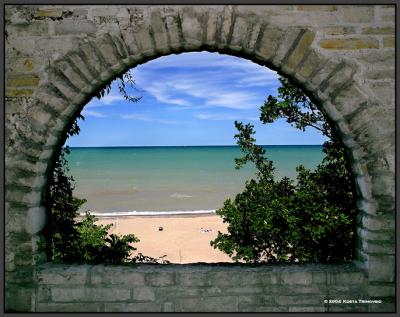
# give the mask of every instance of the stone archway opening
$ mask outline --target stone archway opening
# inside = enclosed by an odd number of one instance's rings
[[[244,189],[245,181],[255,177],[247,168],[247,175],[243,170],[239,171],[234,169],[234,158],[241,156],[240,151],[235,155],[235,148],[230,148],[232,155],[226,159],[225,164],[215,161],[222,168],[231,174],[225,174],[225,183],[216,175],[217,171],[211,162],[207,163],[207,155],[211,155],[210,160],[216,159],[216,155],[227,155],[226,148],[214,147],[222,143],[210,144],[210,139],[205,138],[202,144],[203,148],[194,147],[192,143],[185,143],[181,151],[188,150],[188,146],[192,145],[190,152],[180,152],[186,160],[171,156],[171,149],[160,153],[161,149],[147,147],[155,144],[146,144],[146,148],[135,149],[136,143],[120,144],[125,149],[109,148],[110,144],[106,143],[106,149],[96,142],[93,149],[71,149],[73,159],[76,151],[77,157],[70,162],[70,171],[78,185],[76,193],[80,193],[79,197],[88,199],[87,204],[83,205],[80,211],[83,212],[88,209],[97,216],[102,224],[113,224],[111,232],[135,233],[141,241],[135,246],[140,249],[134,253],[142,252],[155,257],[167,255],[166,260],[170,260],[174,263],[207,262],[232,262],[228,256],[218,250],[214,249],[209,245],[210,241],[215,239],[218,231],[227,231],[224,225],[216,221],[218,217],[212,217],[214,210],[222,207],[225,199],[233,197]],[[205,63],[203,67],[215,67],[216,61],[225,58],[223,62],[240,63],[244,71],[245,65],[255,72],[261,71],[261,67],[252,63],[247,64],[244,60],[233,58],[228,59],[228,55],[221,55],[206,53],[185,55],[195,59],[192,63],[196,63],[196,57]],[[153,139],[158,130],[162,130],[160,134],[169,135],[168,124],[162,129],[158,126],[155,132],[154,124],[146,123],[147,128],[140,129],[135,132],[131,132],[134,140],[146,140],[146,134],[151,134]],[[103,159],[99,162],[108,168],[106,172],[100,170],[92,171],[89,175],[90,166],[98,166],[94,153],[101,157],[102,153],[112,160],[112,153],[116,154],[115,158],[119,160],[120,164],[113,166],[113,161],[107,161],[106,165]],[[189,220],[186,216],[176,221],[177,216],[173,219],[168,220],[160,216],[156,217],[161,210],[162,213],[169,212],[174,215],[174,211],[192,212],[192,218],[198,213],[204,216]],[[102,121],[101,127],[95,132],[92,127],[90,134],[97,141],[102,138],[101,130],[107,130],[107,136],[111,135],[113,130],[108,124],[104,117],[92,119],[96,122]],[[295,179],[295,167],[301,163],[309,166],[310,162],[304,159],[301,162],[290,164],[290,174],[285,174],[286,170],[280,170],[280,162],[275,161],[278,174],[288,176]],[[147,108],[148,121],[152,117],[158,118],[156,113],[148,113],[150,107],[156,108],[151,100],[142,100],[148,104],[130,104],[131,111],[135,114],[135,108]],[[154,168],[159,172],[154,173],[144,164],[140,160],[134,161],[138,156],[142,157],[153,150],[154,156],[148,157],[155,164]],[[254,105],[255,109],[251,113],[257,119],[250,119],[254,122],[258,122],[259,107],[266,98],[265,91],[268,86],[266,84],[260,98]],[[167,164],[169,173],[173,167],[177,173],[173,177],[163,178],[162,164]],[[177,54],[175,59],[164,58],[157,61],[165,63],[169,60],[178,64],[185,61],[185,57]],[[124,161],[122,157],[130,157],[130,165],[122,176],[119,172]],[[233,127],[233,117],[226,121],[232,129],[229,135],[230,146],[235,144],[233,137],[234,133]],[[114,130],[122,129],[128,134],[130,133],[125,128],[123,117],[127,115],[122,111],[120,122]],[[312,154],[308,156],[315,166],[322,161],[322,153],[313,152],[319,157],[313,160]],[[272,155],[271,159],[273,160],[279,148],[268,147],[266,152]],[[230,78],[229,86],[234,86],[238,79],[234,79],[231,72],[228,78]],[[180,125],[183,132],[189,133],[190,124]],[[245,112],[247,117],[236,116],[236,119],[247,122],[250,115]],[[186,166],[179,166],[177,161],[176,166],[170,167],[172,161],[177,159]],[[139,90],[143,91],[148,87],[138,80]],[[168,78],[172,83],[176,80],[170,69]],[[229,87],[220,87],[219,94],[226,94],[225,88],[231,91]],[[193,150],[201,155],[202,160],[197,160],[193,155]],[[146,170],[147,174],[145,184],[139,181]],[[183,232],[193,232],[193,236],[186,234],[186,239],[176,233],[183,234]],[[203,149],[207,146],[214,145],[210,154]],[[158,230],[157,223],[165,229],[161,236]],[[144,216],[139,215],[153,213],[151,221]],[[206,90],[201,84],[201,79],[197,84],[200,91]],[[194,76],[203,78],[202,72],[198,70]],[[260,135],[263,131],[261,126],[257,134],[258,141],[260,141]],[[140,121],[130,121],[130,125],[136,124],[142,126]],[[153,78],[149,82],[161,89],[158,84],[153,82],[157,79]],[[176,71],[180,73],[178,84],[182,82],[182,75],[177,67]],[[185,77],[188,82],[193,84],[193,79],[189,76]],[[115,96],[118,92],[110,91],[111,98],[116,98]],[[161,135],[158,145],[165,145]],[[167,161],[156,160],[160,154]],[[90,165],[85,161],[85,157],[91,157]],[[92,120],[89,116],[83,123],[87,124]],[[212,141],[217,138],[218,132],[214,132]],[[102,111],[100,107],[94,108],[90,107],[91,110]],[[117,107],[124,107],[116,103],[113,108],[117,111]],[[207,191],[205,183],[206,177],[208,187],[213,189]],[[79,182],[81,178],[79,173],[86,175],[82,177],[83,184]],[[100,179],[99,173],[104,173],[104,179]],[[83,144],[86,146],[93,146],[91,142]],[[187,225],[176,226],[184,221]],[[230,67],[230,71],[235,72],[235,67]],[[84,134],[85,124],[80,131]],[[135,69],[134,73],[138,75],[139,69]],[[200,167],[203,173],[196,172]],[[269,144],[264,141],[257,144]],[[297,131],[300,136],[305,133]],[[182,106],[178,112],[182,114]],[[287,149],[280,146],[281,151]],[[93,179],[97,179],[97,183],[93,183]],[[125,218],[131,214],[130,220]],[[175,142],[180,140],[177,135]],[[162,106],[167,108],[167,102]],[[164,113],[159,113],[161,119]],[[307,140],[306,135],[301,140]],[[187,166],[193,166],[187,171]],[[133,115],[134,120],[139,116]],[[114,168],[118,173],[113,174]],[[149,98],[146,93],[144,99]],[[229,113],[236,113],[231,109]],[[84,106],[82,113],[86,112]],[[163,78],[156,77],[159,81]],[[91,105],[97,106],[97,102]],[[215,121],[222,124],[223,121]],[[131,175],[129,181],[127,175]],[[164,241],[158,241],[162,237]],[[197,129],[206,130],[202,127]],[[298,140],[296,143],[303,144]],[[126,215],[121,219],[117,218]],[[168,69],[173,66],[168,65]],[[274,79],[278,76],[274,74]],[[304,153],[300,151],[300,156]],[[187,179],[192,179],[190,183]],[[112,217],[112,212],[116,212]],[[196,240],[196,245],[192,240]],[[85,136],[84,140],[89,139]],[[197,120],[200,122],[205,120]],[[133,210],[136,212],[128,212]],[[139,217],[132,217],[134,215]]]
[[[27,7],[10,7],[11,30],[22,19],[35,18],[27,22],[37,25],[43,19],[46,27],[49,18],[64,19],[68,26],[74,17],[85,23],[87,36],[76,37],[73,30],[57,24],[57,31],[69,35],[72,45],[59,54],[51,55],[49,67],[40,69],[40,83],[36,75],[12,76],[10,68],[6,72],[6,114],[6,302],[9,310],[74,310],[84,302],[91,302],[85,309],[92,311],[129,311],[149,309],[153,311],[189,311],[202,306],[214,311],[228,307],[235,311],[249,308],[270,311],[275,304],[287,311],[292,307],[297,311],[303,307],[309,310],[335,311],[342,308],[321,304],[323,299],[334,298],[339,288],[351,298],[357,284],[360,297],[375,298],[379,296],[387,301],[379,308],[375,305],[346,307],[350,310],[392,311],[394,302],[394,124],[394,99],[385,95],[393,92],[385,81],[379,81],[378,64],[392,70],[394,40],[390,16],[392,8],[388,6],[364,6],[360,12],[356,6],[328,6],[304,8],[300,6],[274,6],[256,9],[244,6],[176,6],[113,8],[114,18],[120,22],[117,31],[112,19],[92,19],[97,10],[109,11],[107,7],[85,9],[80,13],[74,8],[56,7],[44,10]],[[123,268],[38,266],[40,259],[36,245],[45,222],[44,191],[52,160],[68,126],[93,94],[119,74],[136,65],[165,54],[200,50],[216,51],[243,57],[276,70],[293,79],[321,104],[323,112],[339,130],[352,160],[352,169],[360,194],[358,203],[360,211],[358,230],[357,260],[350,267],[298,267],[288,270],[281,267],[272,270],[268,268],[235,270],[212,267],[164,270],[144,268],[128,272]],[[350,23],[361,27],[364,35],[355,33],[350,37],[343,28],[345,38],[336,38],[329,22],[337,27]],[[35,31],[39,38],[26,37],[39,48],[60,39],[44,38],[45,31],[39,28]],[[265,293],[265,285],[278,285],[270,302],[255,303],[254,298]],[[248,299],[237,295],[242,281],[255,286]],[[11,37],[8,45],[30,55],[35,54]],[[372,55],[367,50],[375,50],[384,57],[374,65],[367,65]],[[376,82],[365,86],[363,79],[372,68]],[[120,280],[121,274],[110,280],[111,272],[125,273],[129,280]],[[318,22],[314,17],[315,9],[326,17]],[[293,293],[302,297],[289,295],[284,287],[293,285]],[[43,54],[35,56],[43,66],[47,57]],[[314,300],[306,294],[303,286],[312,290]],[[273,17],[287,18],[292,27]],[[197,287],[193,293],[188,293],[188,285]],[[68,294],[77,289],[73,302]],[[356,54],[341,54],[342,50],[350,50]],[[118,298],[109,297],[117,288]],[[98,23],[98,29],[89,26]],[[11,53],[7,51],[8,62]]]

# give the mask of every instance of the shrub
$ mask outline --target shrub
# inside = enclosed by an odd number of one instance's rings
[[[230,256],[235,260],[249,262],[331,262],[348,261],[352,259],[354,247],[354,217],[356,212],[355,189],[348,163],[345,156],[345,149],[338,135],[313,102],[286,79],[280,78],[282,86],[278,90],[280,100],[270,95],[262,107],[260,118],[263,123],[268,123],[280,118],[286,118],[287,122],[304,131],[306,127],[316,128],[330,139],[322,145],[325,156],[322,163],[313,172],[301,165],[297,167],[297,183],[286,177],[275,181],[273,163],[265,157],[265,149],[255,144],[254,127],[250,124],[234,123],[239,133],[235,135],[237,142],[244,154],[242,158],[235,159],[237,169],[248,162],[254,163],[257,170],[256,178],[246,182],[245,190],[237,195],[234,200],[227,199],[217,213],[228,226],[228,233],[224,234],[218,231],[218,237],[209,243]]]

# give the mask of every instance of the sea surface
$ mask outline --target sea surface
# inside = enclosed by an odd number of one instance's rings
[[[70,153],[67,157],[69,162],[70,172],[75,179],[76,187],[74,192],[77,197],[86,198],[87,202],[81,207],[80,212],[88,210],[97,213],[145,212],[150,211],[164,212],[179,211],[183,212],[192,211],[198,212],[214,210],[222,207],[224,201],[228,198],[232,198],[244,189],[245,181],[255,177],[255,169],[251,162],[239,170],[235,170],[234,158],[243,155],[237,146],[186,146],[184,147],[104,147],[70,148]],[[302,164],[309,168],[314,169],[323,159],[322,146],[318,145],[298,145],[294,146],[286,145],[265,146],[266,156],[274,162],[276,178],[286,176],[295,179],[296,175],[296,166]]]

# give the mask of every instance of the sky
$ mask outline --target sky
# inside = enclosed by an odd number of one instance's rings
[[[135,82],[134,88],[126,89],[130,95],[143,97],[136,103],[125,101],[119,92],[117,84],[114,82],[110,93],[99,100],[96,96],[84,107],[82,114],[86,120],[79,120],[80,134],[67,140],[68,145],[74,147],[129,146],[174,146],[205,145],[236,145],[234,137],[236,130],[233,124],[235,120],[254,124],[256,143],[269,145],[322,144],[326,139],[318,132],[310,128],[304,132],[299,131],[281,119],[271,124],[262,124],[259,120],[259,109],[270,94],[276,96],[279,85],[278,76],[276,72],[245,59],[216,53],[195,52],[161,57],[138,66],[130,70]]]

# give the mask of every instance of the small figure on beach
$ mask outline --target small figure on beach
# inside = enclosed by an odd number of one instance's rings
[[[160,231],[163,231],[163,227],[161,226],[160,225],[158,230]]]

